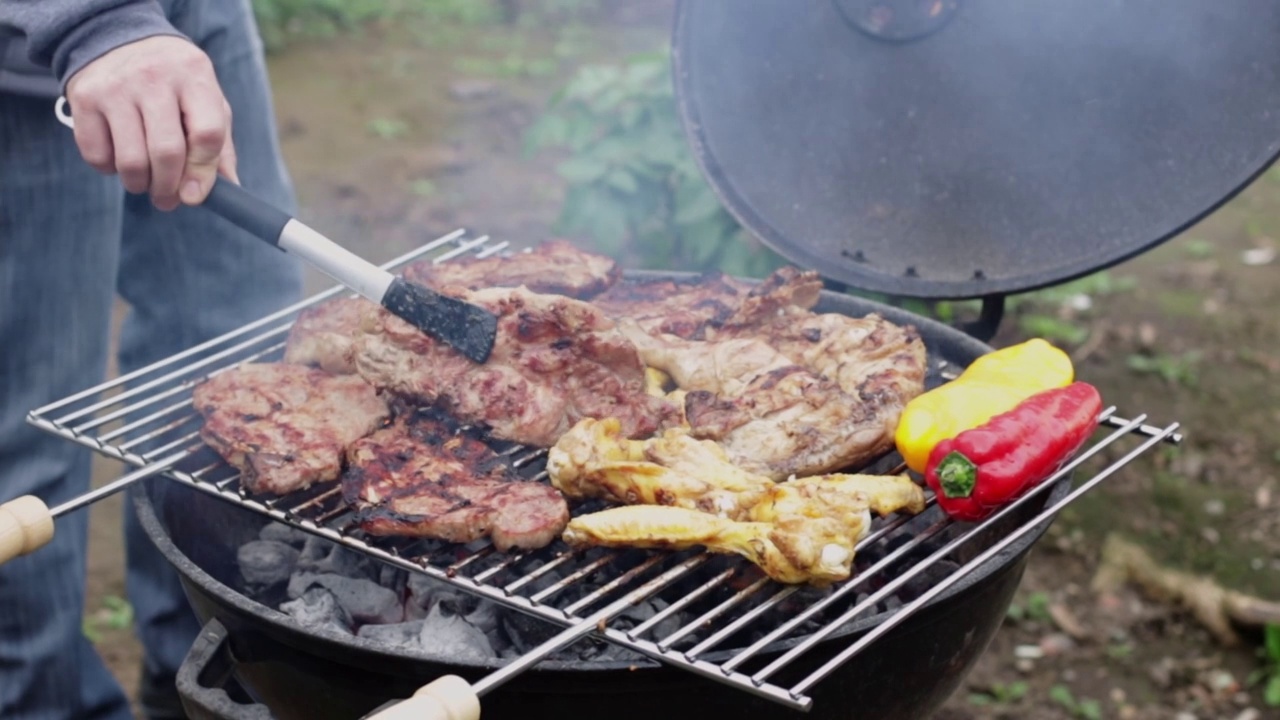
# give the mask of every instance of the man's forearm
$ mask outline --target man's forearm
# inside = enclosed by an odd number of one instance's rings
[[[1,0],[0,5],[0,24],[14,27],[26,36],[30,59],[36,64],[50,67],[61,86],[82,67],[110,50],[144,38],[159,35],[182,35],[168,22],[157,0]]]

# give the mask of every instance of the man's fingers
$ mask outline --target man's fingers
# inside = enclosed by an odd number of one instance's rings
[[[178,190],[185,166],[187,152],[186,141],[178,104],[175,97],[170,94],[156,94],[142,100],[142,116],[151,169],[150,195],[154,204],[161,210],[173,210],[179,203]]]
[[[213,184],[228,135],[225,112],[225,100],[215,84],[194,80],[181,86],[178,100],[181,104],[183,121],[186,132],[186,160],[180,192],[182,202],[192,206],[203,202]]]
[[[226,139],[220,159],[218,169],[219,173],[233,182],[239,184],[237,172],[237,157],[233,134],[233,120],[231,106],[224,101],[224,115],[226,119],[227,134]]]
[[[78,111],[74,111],[74,137],[78,148],[85,161],[93,168],[104,174],[114,174],[116,169],[112,135],[109,125],[101,113],[96,110],[83,109]]]
[[[149,188],[151,176],[150,159],[146,141],[142,117],[136,106],[128,103],[117,103],[105,108],[106,119],[110,126],[116,169],[126,190],[134,194],[146,192]]]

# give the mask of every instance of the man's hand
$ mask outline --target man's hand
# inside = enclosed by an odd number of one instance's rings
[[[74,118],[75,139],[85,161],[107,175],[118,172],[126,189],[133,193],[148,192],[157,208],[171,211],[181,202],[192,206],[203,202],[219,172],[234,181],[236,160],[231,135],[231,110],[221,90],[209,57],[187,39],[156,35],[115,49],[83,67],[67,83],[66,96]]]

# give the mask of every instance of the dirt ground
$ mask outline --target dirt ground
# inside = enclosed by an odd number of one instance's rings
[[[1147,412],[1150,424],[1182,423],[1183,446],[1150,453],[1068,508],[1037,547],[1009,618],[978,667],[942,713],[944,720],[1108,718],[1261,720],[1280,717],[1251,679],[1261,667],[1258,634],[1245,627],[1237,644],[1214,634],[1181,604],[1127,582],[1095,588],[1107,538],[1130,540],[1150,553],[1154,562],[1258,598],[1280,601],[1280,349],[1280,288],[1275,238],[1280,238],[1280,171],[1273,171],[1203,223],[1155,250],[1092,278],[1022,299],[1006,318],[997,345],[1049,333],[1075,356],[1080,377],[1096,384],[1121,417]],[[578,47],[564,53],[565,29],[548,25],[438,28],[373,28],[358,36],[296,44],[271,60],[282,140],[308,221],[377,263],[460,226],[525,245],[549,237],[564,187],[550,159],[521,154],[522,134],[576,65],[658,47],[665,40],[667,19],[662,4],[609,14],[574,34]],[[118,599],[123,596],[118,498],[94,508],[86,627],[127,688],[135,684],[139,652]],[[513,53],[525,58],[556,57],[555,71],[537,75],[501,70]],[[106,481],[119,467],[102,460],[97,481]],[[331,284],[313,274],[311,290]]]

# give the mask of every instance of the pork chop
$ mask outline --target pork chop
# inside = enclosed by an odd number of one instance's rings
[[[357,372],[376,386],[425,404],[437,404],[463,422],[484,424],[495,438],[548,448],[581,418],[618,417],[626,437],[648,436],[670,422],[678,422],[679,407],[670,400],[646,393],[645,370],[635,347],[599,309],[590,304],[559,295],[534,293],[524,288],[496,288],[470,292],[456,288],[450,292],[499,315],[495,346],[486,364],[476,364],[381,308],[368,316],[354,343]]]
[[[703,339],[708,330],[739,317],[757,317],[768,309],[791,306],[807,310],[817,302],[821,281],[816,273],[785,267],[776,271],[763,281],[754,285],[718,272],[708,273],[690,279],[643,279],[622,281],[591,301],[614,320],[631,319],[648,332],[675,336],[684,339]]]
[[[555,294],[581,299],[591,298],[613,285],[621,275],[621,270],[613,258],[584,251],[565,240],[552,240],[540,244],[530,250],[505,257],[495,256],[484,258],[465,256],[436,264],[430,260],[417,262],[406,267],[403,274],[406,279],[436,289],[453,286],[474,290],[495,287],[526,287],[533,292]]]
[[[398,419],[396,423],[352,444],[347,452],[348,465],[342,483],[344,499],[357,510],[357,523],[371,535],[424,537],[463,543],[489,536],[498,550],[541,548],[555,539],[570,520],[567,503],[559,492],[545,483],[521,480],[485,443],[459,432],[450,423],[426,410],[415,410]]]
[[[360,325],[362,316],[379,306],[362,297],[340,297],[301,312],[288,334],[283,360],[288,363],[311,365],[338,374],[355,374],[355,367],[352,340]]]
[[[246,364],[219,374],[194,387],[193,404],[204,420],[199,436],[231,465],[241,471],[241,485],[251,493],[284,494],[308,488],[311,484],[338,480],[346,446],[376,430],[390,415],[389,407],[373,386],[355,375],[341,376],[301,365],[283,364]]]

